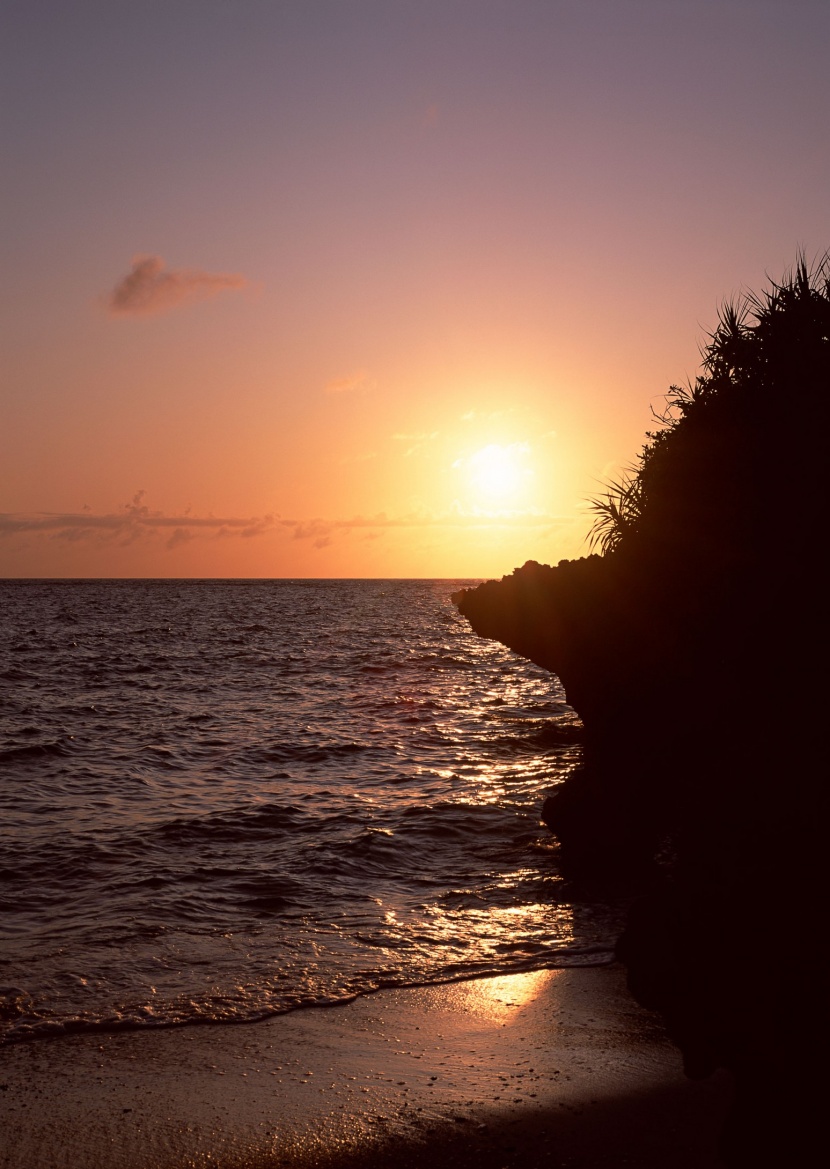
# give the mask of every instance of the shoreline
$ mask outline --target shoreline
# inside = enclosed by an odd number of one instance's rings
[[[627,992],[619,965],[535,971],[417,988],[383,990],[342,1004],[283,1014],[251,1024],[68,1035],[16,1044],[4,1049],[0,1074],[0,1128],[4,1133],[1,1169],[202,1169],[298,1169],[395,1165],[488,1169],[543,1166],[717,1169],[716,1138],[731,1100],[730,1078],[722,1073],[698,1083],[684,1078],[679,1051],[668,1042],[655,1016],[637,1006]]]
[[[460,983],[480,981],[491,978],[504,978],[515,974],[523,976],[563,969],[575,970],[600,968],[618,964],[612,946],[597,947],[595,960],[576,960],[560,966],[546,965],[513,968],[500,973],[488,972],[476,972],[442,978],[382,985],[348,993],[341,998],[325,998],[300,1002],[295,1005],[274,1008],[248,1018],[243,1016],[217,1020],[198,1014],[190,1018],[171,1021],[139,1022],[130,1019],[111,1022],[83,1020],[79,1025],[73,1020],[67,1023],[56,1021],[53,1029],[43,1029],[41,1020],[36,1024],[40,1029],[30,1032],[14,1032],[0,1033],[0,1053],[21,1044],[31,1044],[78,1037],[90,1037],[187,1029],[194,1027],[221,1027],[252,1026],[269,1022],[274,1018],[297,1013],[340,1008],[357,1000],[388,992],[450,987]]]

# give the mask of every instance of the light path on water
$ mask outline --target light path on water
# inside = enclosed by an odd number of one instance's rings
[[[539,821],[540,802],[579,762],[578,722],[555,677],[472,633],[449,599],[463,581],[7,582],[0,584],[6,620],[0,637],[0,762],[3,766],[0,978],[5,1034],[17,1037],[85,1027],[251,1019],[306,1004],[335,1001],[387,985],[413,985],[523,969],[605,961],[616,930],[617,912],[609,906],[574,901],[557,872],[555,843]]]

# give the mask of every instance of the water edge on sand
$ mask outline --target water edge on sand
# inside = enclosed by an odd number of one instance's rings
[[[438,986],[382,991],[336,1007],[305,1010],[248,1025],[203,1026],[62,1037],[18,1044],[5,1050],[0,1097],[0,1125],[5,1135],[1,1169],[179,1169],[211,1166],[233,1169],[431,1165],[478,1169],[629,1166],[716,1169],[717,1134],[729,1104],[730,1082],[724,1073],[696,1083],[683,1077],[679,1058],[654,1017],[629,999],[619,966],[592,969],[536,971]]]

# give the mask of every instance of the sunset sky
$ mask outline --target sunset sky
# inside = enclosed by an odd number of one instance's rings
[[[802,247],[810,259],[830,246],[830,3],[824,0],[31,0],[4,0],[0,22],[2,193],[0,468],[0,576],[497,577],[530,558],[548,562],[586,554],[587,498],[636,456],[670,385],[695,376],[699,349],[724,299],[782,274]]]

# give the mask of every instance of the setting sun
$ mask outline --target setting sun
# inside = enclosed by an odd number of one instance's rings
[[[530,447],[526,442],[503,445],[493,443],[482,448],[465,459],[458,460],[455,465],[463,470],[467,486],[473,490],[478,502],[492,505],[514,503],[522,495],[533,475],[529,462]]]

